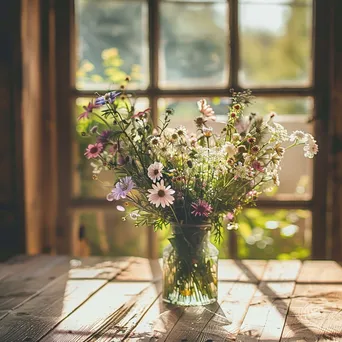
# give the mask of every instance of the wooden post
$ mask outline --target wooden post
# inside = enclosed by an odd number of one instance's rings
[[[22,57],[23,63],[22,94],[18,94],[22,99],[23,144],[24,158],[25,204],[26,230],[26,248],[28,254],[32,254],[41,253],[43,246],[43,223],[42,170],[41,165],[45,162],[42,160],[43,152],[43,144],[41,132],[42,113],[41,110],[41,81],[40,77],[41,73],[40,38],[40,4],[39,0],[22,0],[22,26],[21,30],[22,40]]]
[[[334,0],[334,9],[332,17],[333,39],[333,55],[332,62],[333,68],[332,72],[331,113],[331,131],[333,139],[332,146],[333,153],[332,158],[332,184],[331,188],[332,196],[332,215],[331,236],[332,258],[335,260],[342,260],[342,182],[341,184],[342,176],[342,105],[342,42],[341,38],[342,30],[342,22],[340,16],[342,9],[342,2],[339,0]]]

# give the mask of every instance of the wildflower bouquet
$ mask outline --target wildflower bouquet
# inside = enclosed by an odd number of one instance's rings
[[[192,305],[209,303],[216,299],[217,289],[217,252],[206,238],[208,230],[212,232],[218,240],[222,237],[222,228],[237,229],[236,217],[243,207],[254,203],[262,192],[279,185],[279,177],[280,163],[287,149],[300,145],[304,146],[304,156],[311,158],[318,152],[318,147],[312,135],[299,131],[288,133],[285,128],[273,119],[274,114],[264,118],[254,114],[244,115],[245,110],[252,101],[251,91],[236,92],[232,91],[231,105],[227,109],[227,118],[220,132],[214,132],[210,125],[215,119],[215,112],[204,99],[198,101],[199,116],[194,119],[194,132],[189,132],[182,126],[170,128],[173,111],[168,108],[159,122],[154,123],[149,108],[142,111],[136,111],[133,97],[126,93],[123,86],[120,92],[111,92],[97,98],[86,107],[78,119],[84,119],[93,114],[99,124],[90,128],[89,133],[97,141],[88,146],[84,155],[93,162],[95,179],[105,169],[113,171],[113,187],[107,195],[107,201],[125,200],[127,207],[118,206],[119,211],[125,210],[124,217],[134,220],[136,226],[153,225],[156,230],[161,229],[171,224],[174,228],[170,241],[171,245],[164,255],[164,299],[172,303]]]

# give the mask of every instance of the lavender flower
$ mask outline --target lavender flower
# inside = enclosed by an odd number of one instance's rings
[[[112,190],[107,196],[107,200],[109,201],[118,200],[121,198],[126,198],[127,194],[133,189],[135,185],[132,180],[132,177],[128,177],[126,176],[118,181],[115,186]]]
[[[103,96],[98,97],[95,101],[95,105],[100,106],[105,105],[107,103],[113,103],[117,97],[118,96],[122,93],[120,92],[119,92],[113,91],[115,92],[111,92],[107,93]]]

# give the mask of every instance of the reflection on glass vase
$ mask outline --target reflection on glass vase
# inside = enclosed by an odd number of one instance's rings
[[[206,225],[185,225],[173,224],[172,229],[173,233],[169,245],[164,248],[163,255],[163,300],[168,303],[183,306],[193,306],[206,305],[215,302],[217,299],[218,249],[209,241],[210,233],[210,226]]]

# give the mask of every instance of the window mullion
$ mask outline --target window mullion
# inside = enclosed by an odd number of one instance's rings
[[[238,89],[238,80],[239,58],[239,50],[238,19],[238,0],[227,0],[229,5],[229,39],[228,43],[230,47],[229,62],[229,88]]]

